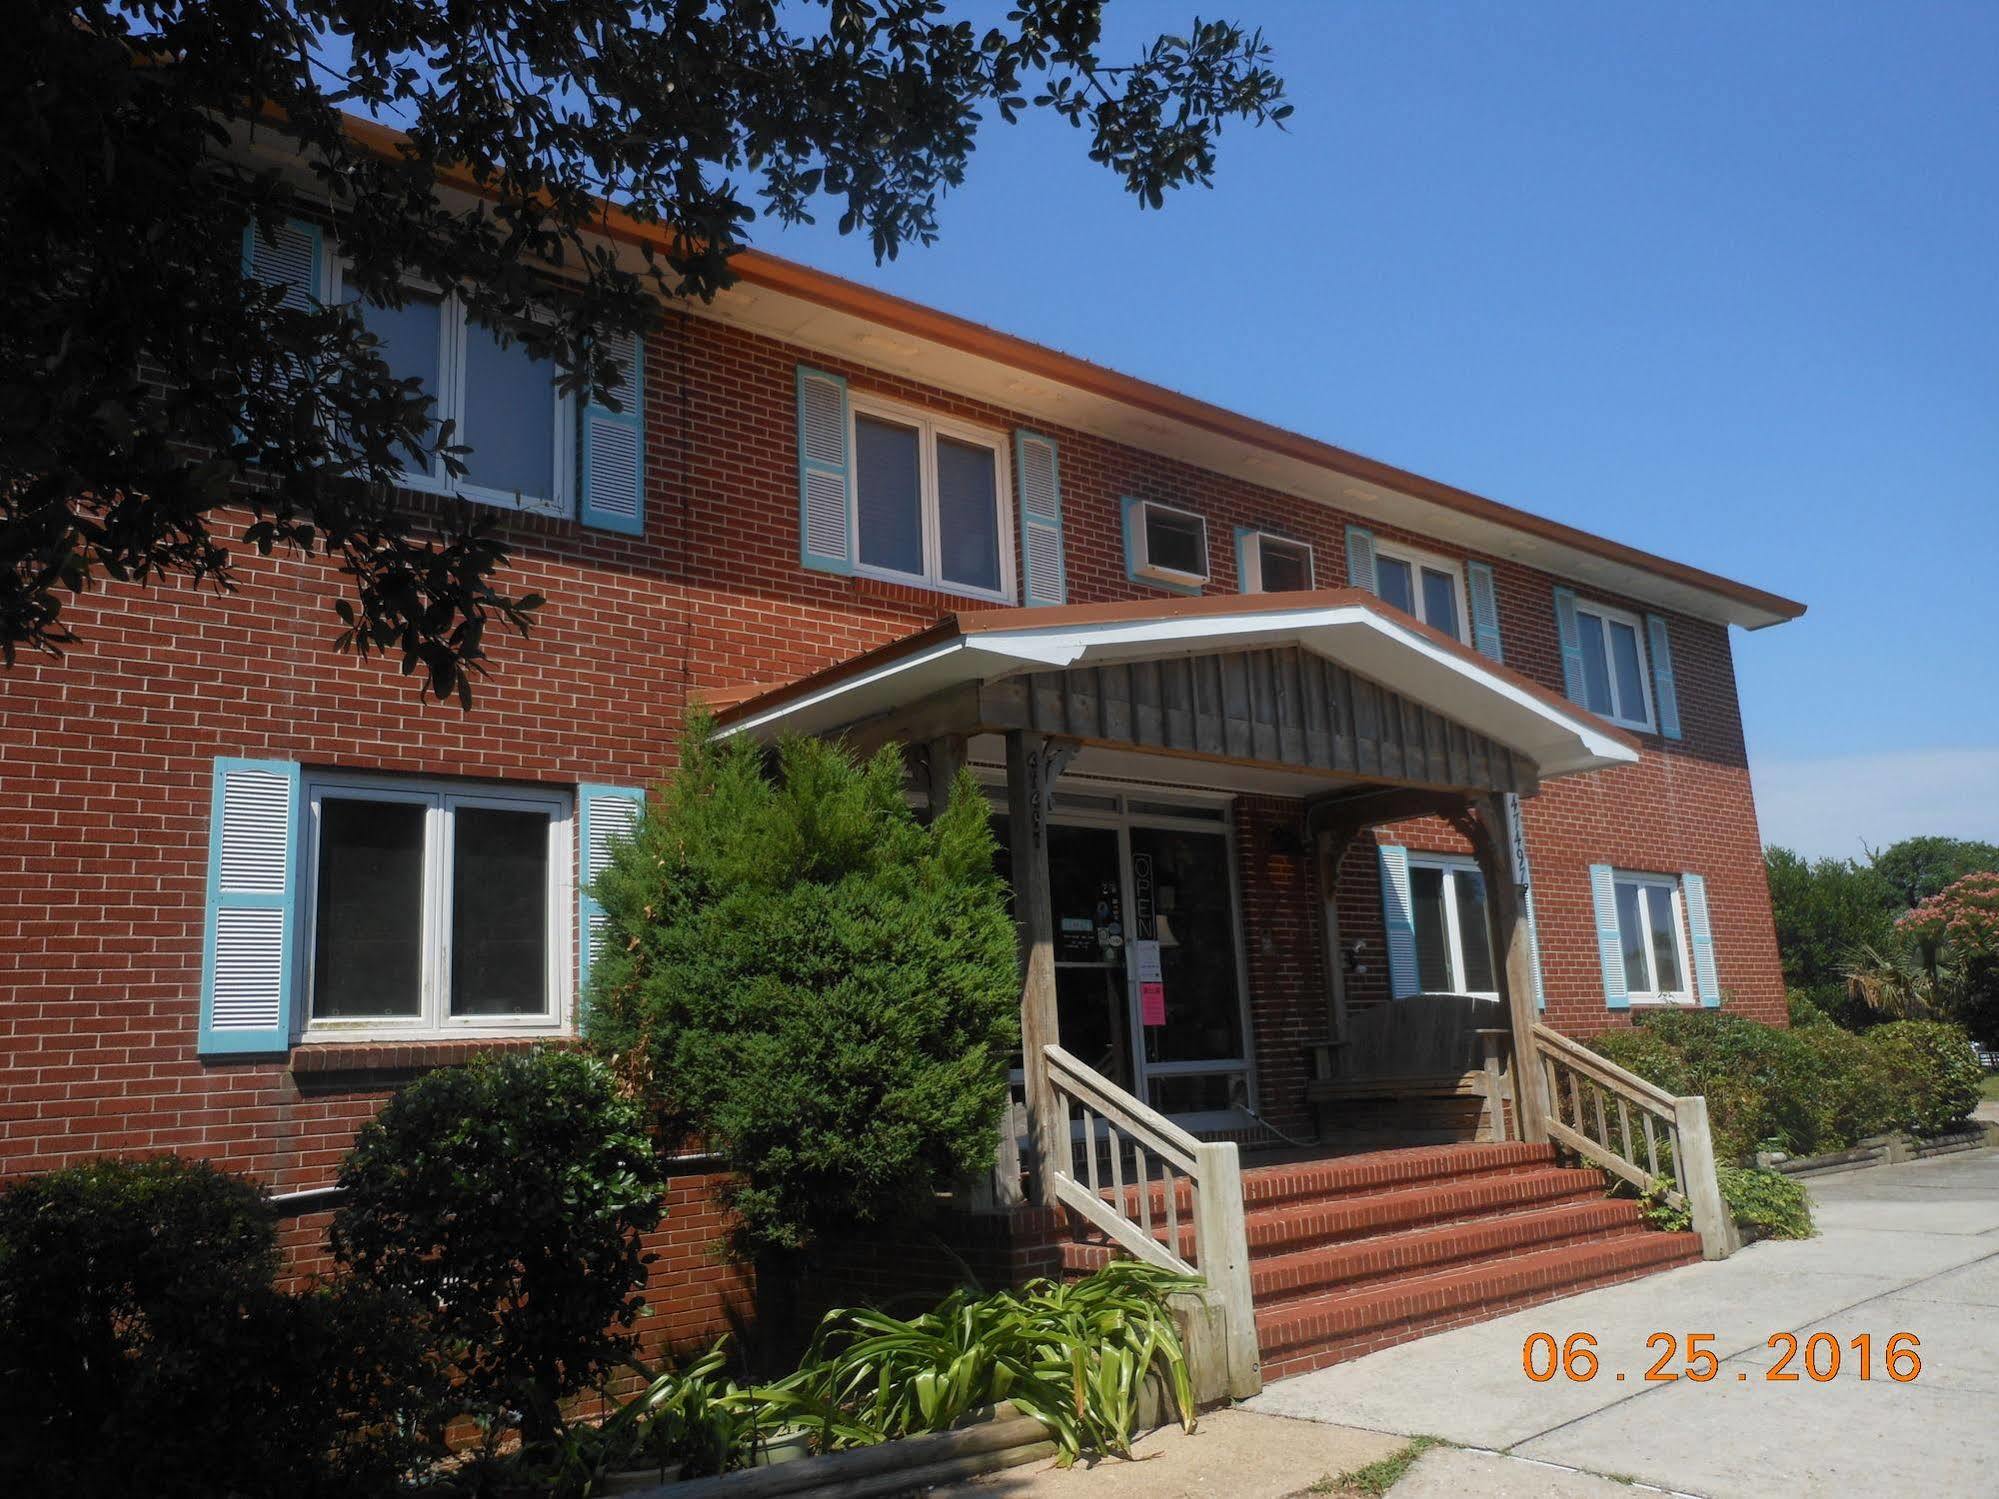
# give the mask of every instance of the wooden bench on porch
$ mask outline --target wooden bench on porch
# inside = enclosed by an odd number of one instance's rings
[[[1506,1082],[1511,1034],[1502,1002],[1457,994],[1412,995],[1349,1013],[1344,1039],[1309,1042],[1313,1063],[1305,1095],[1316,1112],[1321,1139],[1408,1143],[1417,1138],[1503,1140],[1506,1136]],[[1411,1101],[1423,1119],[1419,1124],[1397,1117]]]

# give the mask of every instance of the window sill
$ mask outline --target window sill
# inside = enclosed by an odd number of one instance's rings
[[[1690,996],[1685,998],[1665,997],[1653,997],[1649,998],[1631,997],[1628,1002],[1630,1008],[1671,1009],[1698,1008],[1698,1001]]]
[[[409,1072],[463,1065],[481,1055],[575,1045],[575,1037],[553,1032],[539,1035],[411,1041],[352,1041],[303,1043],[291,1049],[289,1069],[296,1077],[356,1073]]]

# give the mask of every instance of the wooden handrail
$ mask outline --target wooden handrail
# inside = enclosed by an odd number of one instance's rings
[[[1674,1095],[1633,1073],[1575,1040],[1538,1022],[1533,1028],[1536,1041],[1547,1050],[1559,1052],[1566,1063],[1588,1074],[1603,1085],[1614,1089],[1633,1101],[1650,1105],[1654,1111],[1670,1116],[1676,1100]]]

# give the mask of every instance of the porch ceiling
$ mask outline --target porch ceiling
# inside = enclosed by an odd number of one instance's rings
[[[1584,710],[1357,589],[1305,593],[1214,597],[1146,603],[980,611],[947,617],[930,628],[801,679],[748,695],[721,708],[717,721],[725,733],[856,733],[907,739],[1030,728],[1108,749],[1231,763],[1306,776],[1527,791],[1538,781],[1637,761],[1634,741]]]

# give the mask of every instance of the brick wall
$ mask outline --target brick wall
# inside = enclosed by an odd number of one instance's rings
[[[268,755],[345,768],[559,785],[649,782],[672,763],[675,729],[691,696],[796,675],[910,631],[967,602],[924,590],[808,571],[798,564],[793,373],[801,359],[845,374],[854,385],[1008,430],[1012,414],[677,313],[648,346],[648,534],[628,539],[533,516],[507,522],[516,553],[503,584],[550,599],[532,639],[492,638],[494,670],[471,713],[425,702],[392,665],[331,655],[340,578],[328,563],[244,556],[236,593],[107,585],[67,607],[80,641],[62,661],[23,660],[0,683],[0,1175],[51,1167],[101,1152],[173,1149],[211,1157],[286,1191],[323,1185],[355,1130],[390,1088],[439,1054],[417,1048],[336,1071],[285,1058],[204,1064],[195,1055],[211,758]],[[1685,741],[1647,739],[1641,766],[1550,787],[1528,809],[1551,1019],[1576,1031],[1604,1024],[1583,868],[1591,861],[1709,876],[1723,986],[1746,1012],[1781,1021],[1782,997],[1725,629],[1671,617]],[[1268,525],[1312,542],[1322,585],[1344,583],[1343,514],[1119,444],[1059,428],[1071,602],[1160,596],[1124,578],[1119,501],[1127,495],[1173,501],[1208,517],[1215,592],[1234,591],[1233,527]],[[1302,1039],[1324,1029],[1323,961],[1310,862],[1271,843],[1296,804],[1246,798],[1238,808],[1252,1013],[1266,1108],[1286,1115],[1302,1077]],[[1548,576],[1495,560],[1507,660],[1553,686],[1561,682]],[[1375,973],[1356,979],[1357,1002],[1378,979],[1380,913],[1371,860],[1358,850],[1341,873],[1342,930],[1371,940]],[[742,1288],[704,1280],[688,1302],[692,1328]],[[1448,833],[1415,825],[1395,835],[1417,846],[1446,846]],[[688,1234],[713,1239],[712,1225],[683,1203]],[[1423,545],[1422,536],[1375,523],[1377,536]]]

